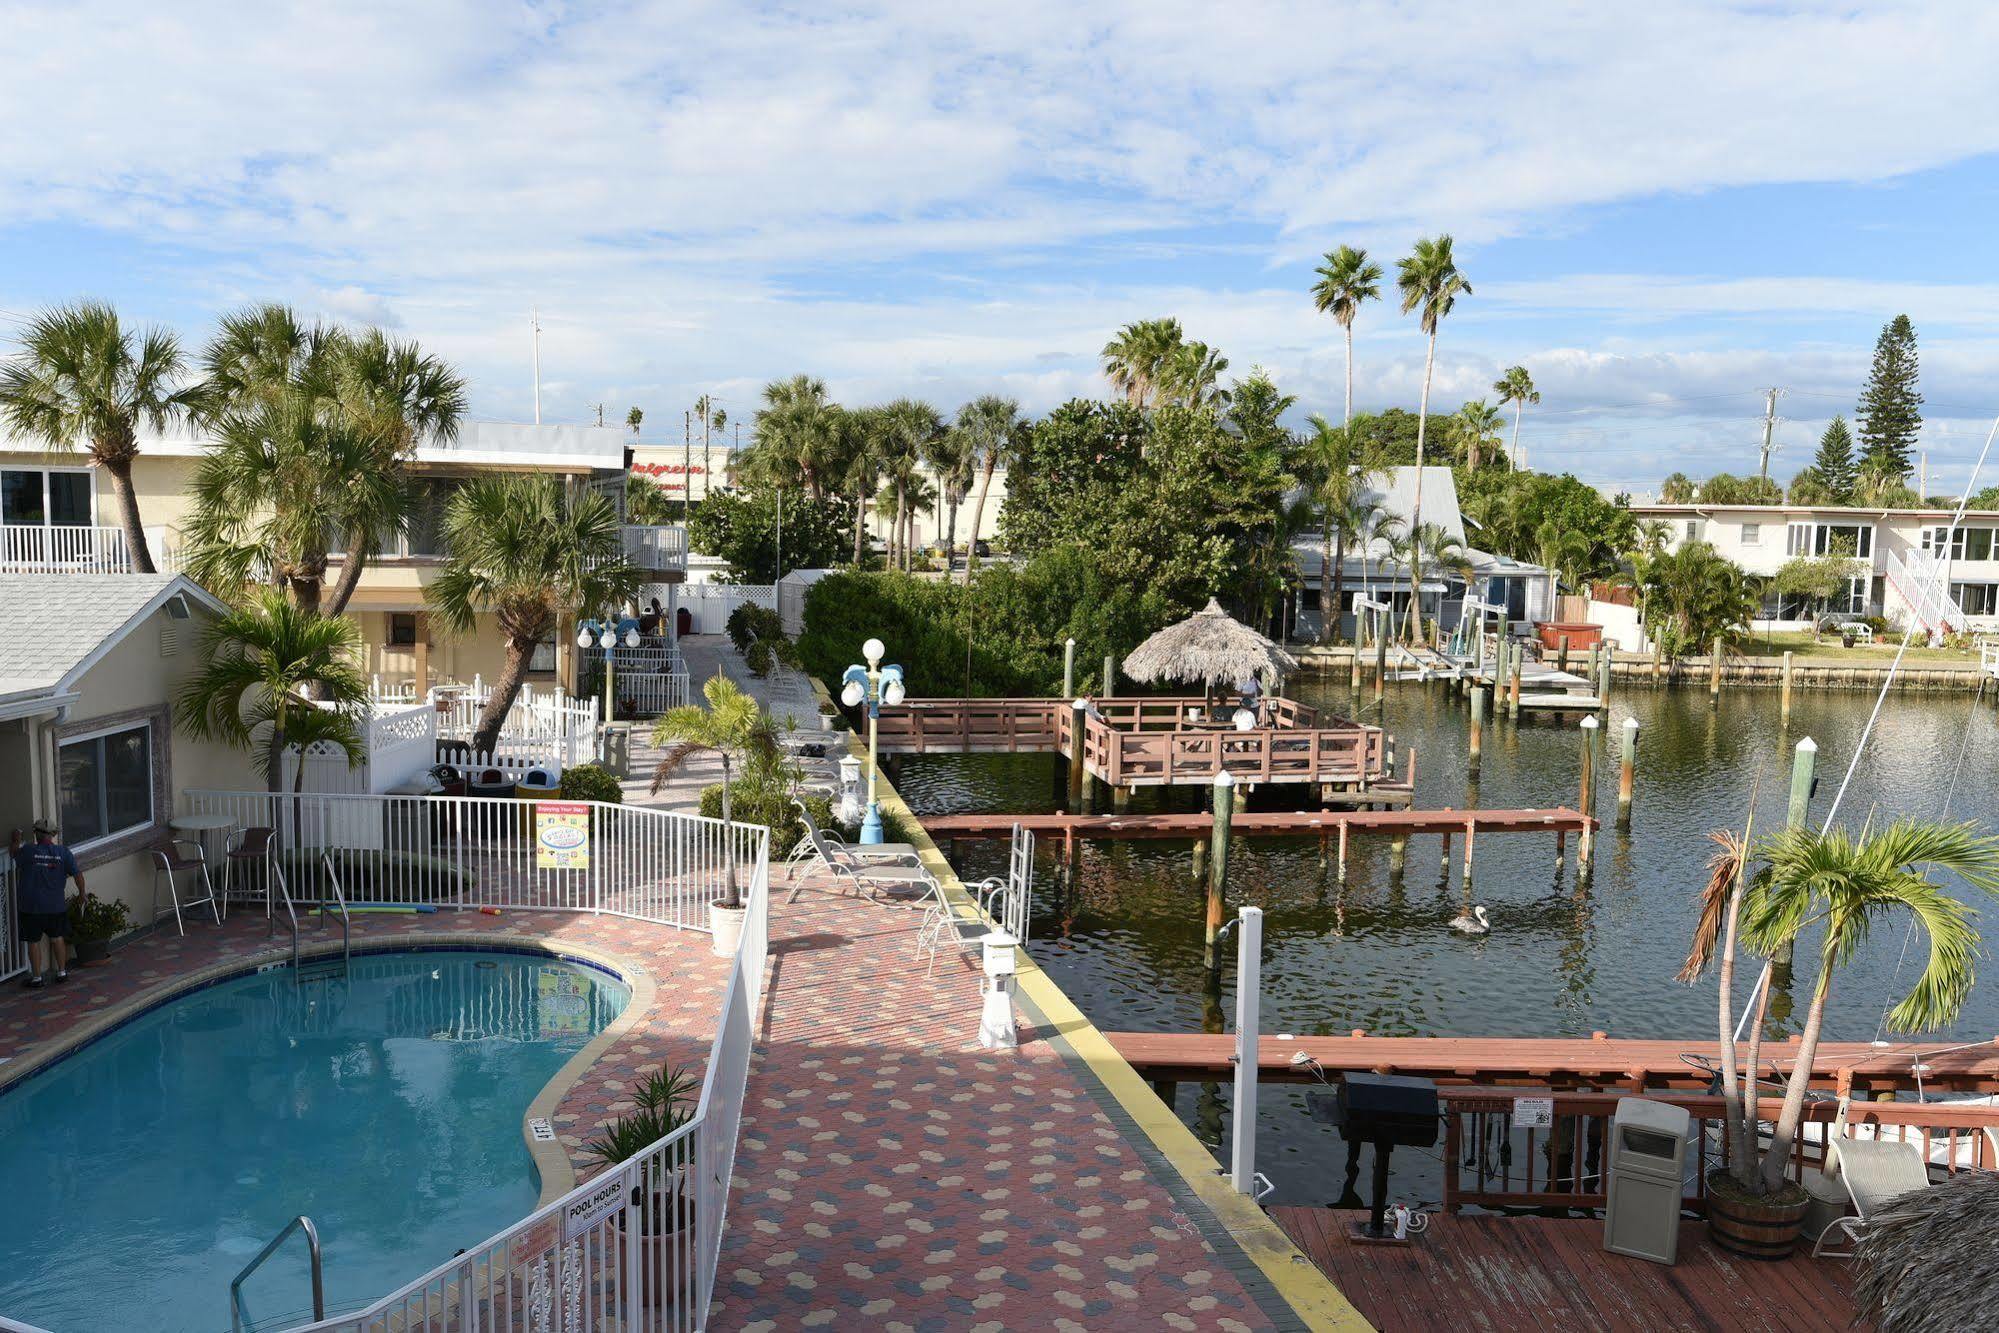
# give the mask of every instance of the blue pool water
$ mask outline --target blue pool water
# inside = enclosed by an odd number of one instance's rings
[[[149,1012],[0,1097],[0,1313],[60,1332],[144,1328],[162,1333],[229,1328],[228,1282],[294,1214],[311,1216],[323,1241],[329,1313],[378,1297],[521,1217],[535,1205],[539,1186],[519,1129],[527,1105],[566,1060],[624,1009],[630,991],[606,974],[558,960],[519,954],[432,951],[355,957],[349,980],[295,984],[287,968],[217,984]],[[259,1323],[283,1325],[310,1311],[304,1241],[295,1235],[245,1287],[249,1312]]]

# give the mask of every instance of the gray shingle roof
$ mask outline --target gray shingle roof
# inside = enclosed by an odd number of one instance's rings
[[[176,583],[195,601],[213,602],[209,595],[178,574],[53,574],[0,574],[0,695],[52,688],[156,602],[162,602]]]

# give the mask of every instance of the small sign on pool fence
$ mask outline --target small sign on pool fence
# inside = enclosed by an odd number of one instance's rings
[[[579,1196],[573,1198],[563,1207],[562,1241],[566,1244],[574,1240],[625,1206],[633,1183],[631,1171],[619,1171],[607,1177]]]
[[[537,869],[588,870],[590,862],[590,806],[583,802],[536,802],[535,807]]]
[[[1552,1129],[1554,1120],[1553,1099],[1540,1097],[1513,1098],[1511,1117],[1511,1126],[1516,1129]]]

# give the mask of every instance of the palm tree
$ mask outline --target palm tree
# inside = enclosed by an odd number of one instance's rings
[[[1295,463],[1319,504],[1322,522],[1321,611],[1323,636],[1328,642],[1337,640],[1342,622],[1345,553],[1349,536],[1368,533],[1383,511],[1379,499],[1366,493],[1382,466],[1366,429],[1368,417],[1337,428],[1316,413],[1308,419],[1311,429],[1301,446]]]
[[[1416,484],[1409,522],[1412,529],[1421,526],[1422,470],[1424,466],[1428,403],[1433,377],[1438,325],[1451,312],[1458,296],[1473,294],[1469,283],[1455,265],[1451,237],[1445,233],[1435,239],[1421,238],[1415,244],[1412,254],[1398,261],[1398,283],[1402,313],[1419,312],[1419,325],[1427,336],[1426,366],[1420,400],[1416,464]],[[1412,634],[1416,624],[1419,595],[1420,563],[1414,563],[1410,570]]]
[[[45,310],[34,317],[19,336],[20,351],[0,372],[0,416],[13,431],[61,452],[80,448],[110,477],[132,569],[143,574],[156,572],[132,483],[132,465],[139,453],[138,430],[163,431],[185,419],[198,399],[198,388],[181,383],[185,365],[176,335],[162,329],[129,330],[122,326],[115,310],[107,304],[87,302]]]
[[[1492,386],[1501,405],[1514,404],[1516,415],[1510,461],[1513,468],[1518,471],[1524,467],[1524,458],[1519,449],[1519,434],[1522,411],[1525,405],[1539,403],[1542,398],[1525,366],[1517,365],[1509,368]]]
[[[1228,359],[1202,342],[1185,342],[1176,345],[1160,365],[1158,386],[1162,402],[1173,402],[1191,408],[1207,406],[1226,407],[1230,397],[1229,390],[1219,387],[1219,376],[1229,367]]]
[[[1351,424],[1353,417],[1353,324],[1361,306],[1368,301],[1378,299],[1383,272],[1380,266],[1371,261],[1364,250],[1344,245],[1326,254],[1317,271],[1321,280],[1311,289],[1318,312],[1331,314],[1342,327],[1346,344],[1344,424]]]
[[[1003,465],[1011,472],[1022,456],[1028,437],[1028,425],[1021,416],[1017,400],[986,394],[961,407],[957,419],[957,431],[966,438],[980,471],[980,483],[972,512],[965,580],[969,584],[977,559],[977,548],[983,512],[995,471]]]
[[[639,439],[644,415],[643,410],[636,405],[629,409],[626,419],[626,425],[635,442]]]
[[[735,762],[743,764],[742,781],[759,789],[782,783],[788,799],[789,788],[777,725],[752,697],[719,672],[704,684],[703,691],[707,706],[683,705],[671,709],[654,723],[653,743],[667,747],[654,773],[650,789],[655,795],[691,755],[709,751],[720,756],[724,767],[721,817],[725,825],[733,823],[731,799]],[[742,905],[735,869],[735,856],[727,856],[727,884],[721,905],[734,910]]]
[[[1179,320],[1170,317],[1136,322],[1124,326],[1104,347],[1101,354],[1105,372],[1113,387],[1123,394],[1129,403],[1143,409],[1160,386],[1164,370],[1184,338]]]
[[[1467,467],[1472,471],[1479,469],[1482,447],[1496,442],[1500,423],[1500,416],[1497,410],[1483,399],[1465,402],[1453,420],[1460,441],[1466,449]]]
[[[1905,914],[1929,937],[1928,958],[1911,989],[1886,1016],[1890,1028],[1905,1032],[1933,1032],[1954,1024],[1972,988],[1978,941],[1971,908],[1931,880],[1930,874],[1942,870],[1987,893],[1999,893],[1999,841],[1982,834],[1977,822],[1951,823],[1903,817],[1878,830],[1790,828],[1754,843],[1720,834],[1724,849],[1702,898],[1701,923],[1682,978],[1690,980],[1707,966],[1719,941],[1723,977],[1732,973],[1737,939],[1765,956],[1793,943],[1807,927],[1823,925],[1818,972],[1769,1146],[1756,1161],[1757,1119],[1753,1090],[1758,1069],[1752,1063],[1746,1076],[1725,1077],[1735,1182],[1746,1195],[1765,1196],[1783,1189],[1835,972],[1852,959],[1873,932]],[[1718,1017],[1725,1076],[1736,1072],[1730,993],[1723,989]],[[1759,874],[1747,874],[1751,858],[1767,863]]]
[[[763,406],[756,412],[752,425],[753,444],[741,468],[745,479],[779,487],[800,486],[816,500],[841,481],[841,437],[838,424],[839,407],[828,399],[824,380],[801,373],[766,385],[762,392]]]
[[[1694,541],[1642,562],[1642,588],[1648,633],[1670,656],[1711,643],[1722,634],[1743,626],[1754,613],[1756,602],[1743,571],[1706,542]]]
[[[910,493],[917,481],[919,465],[935,439],[944,429],[943,418],[934,406],[920,400],[904,398],[893,401],[883,410],[886,427],[884,469],[896,493],[895,535],[892,543],[905,571],[910,568],[915,512],[910,502]]]
[[[1591,545],[1586,537],[1553,517],[1543,521],[1534,534],[1538,563],[1572,588],[1579,584],[1591,552]]]
[[[879,482],[887,453],[890,427],[884,408],[870,407],[839,414],[834,420],[834,429],[841,443],[842,459],[839,482],[854,498],[854,544],[853,563],[858,567],[864,561],[869,499]]]
[[[354,659],[362,643],[358,627],[346,618],[326,617],[292,603],[282,592],[270,588],[247,606],[235,608],[215,621],[204,634],[205,666],[184,688],[177,702],[181,728],[196,740],[219,740],[249,749],[272,794],[283,790],[283,754],[289,745],[318,742],[340,745],[353,765],[366,758],[352,713],[367,704],[367,686]]]
[[[426,592],[426,601],[448,630],[460,634],[472,631],[482,610],[495,615],[505,643],[506,660],[471,739],[474,751],[491,752],[519,691],[536,645],[554,636],[564,617],[620,607],[646,582],[645,573],[625,560],[617,512],[602,494],[565,495],[561,481],[544,475],[517,474],[475,479],[455,492],[445,508],[443,528],[449,556],[444,568]]]
[[[395,341],[376,328],[357,335],[341,335],[333,362],[336,413],[370,453],[364,466],[349,473],[326,510],[330,522],[344,537],[343,563],[326,611],[331,615],[343,614],[357,587],[364,567],[408,521],[419,499],[410,464],[420,443],[455,441],[468,400],[464,379],[447,363],[423,351],[415,341]]]
[[[958,509],[970,489],[976,463],[974,445],[970,437],[953,428],[947,427],[935,433],[926,447],[925,459],[934,471],[948,514],[944,543],[947,576],[954,556]]]

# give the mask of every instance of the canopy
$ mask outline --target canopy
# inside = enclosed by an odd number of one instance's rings
[[[1144,683],[1164,681],[1233,687],[1242,681],[1275,679],[1297,669],[1297,662],[1290,654],[1267,637],[1231,618],[1212,597],[1204,609],[1183,621],[1164,628],[1133,650],[1123,661],[1123,673],[1132,680]]]

